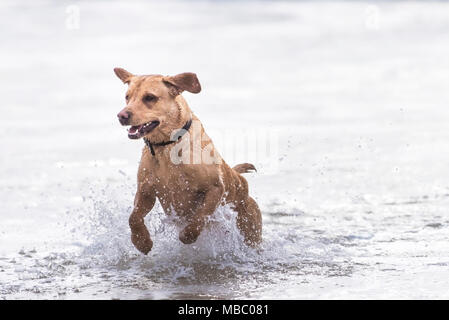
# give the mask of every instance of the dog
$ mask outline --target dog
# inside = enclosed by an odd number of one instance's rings
[[[237,213],[237,226],[243,236],[245,244],[255,248],[262,240],[262,219],[260,210],[255,200],[249,196],[247,180],[240,174],[256,171],[255,167],[248,163],[239,164],[232,168],[227,165],[216,150],[198,118],[194,115],[181,93],[185,91],[198,94],[202,88],[195,73],[183,73],[173,76],[151,75],[135,75],[121,68],[115,68],[114,72],[121,81],[129,86],[126,95],[126,106],[117,114],[120,125],[129,126],[128,135],[130,139],[143,139],[145,143],[142,153],[137,176],[137,191],[135,195],[134,206],[129,218],[129,225],[131,229],[131,240],[135,247],[146,256],[154,246],[149,232],[144,223],[144,218],[152,209],[157,198],[165,213],[183,222],[183,226],[179,234],[179,240],[185,244],[193,244],[207,224],[208,219],[220,204],[230,204]]]

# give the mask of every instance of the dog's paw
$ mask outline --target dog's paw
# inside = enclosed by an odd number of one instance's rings
[[[131,238],[132,242],[137,249],[141,252],[146,255],[151,251],[153,244],[153,242],[149,236],[140,234],[136,234],[132,233]]]
[[[190,225],[186,227],[179,233],[179,238],[182,243],[186,244],[190,244],[194,243],[197,239],[200,233],[196,226],[190,226]]]

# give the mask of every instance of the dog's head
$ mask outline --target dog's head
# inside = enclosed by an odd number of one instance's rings
[[[192,93],[199,93],[202,89],[195,73],[182,73],[175,76],[150,75],[142,76],[134,75],[127,71],[121,68],[115,68],[114,71],[118,78],[129,85],[126,95],[126,107],[121,110],[117,115],[120,123],[125,126],[131,126],[128,131],[128,137],[131,139],[138,139],[143,137],[147,137],[154,141],[160,140],[170,135],[173,130],[181,128],[189,118],[190,112],[185,102],[180,95],[184,91],[188,91]]]

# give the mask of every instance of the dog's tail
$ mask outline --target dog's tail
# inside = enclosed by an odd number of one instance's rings
[[[254,165],[249,163],[241,163],[243,164],[239,164],[233,167],[233,171],[234,170],[240,174],[247,173],[254,171],[258,172],[257,171]]]

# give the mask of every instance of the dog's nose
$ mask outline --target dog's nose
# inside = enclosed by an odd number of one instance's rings
[[[122,125],[126,125],[128,124],[130,120],[131,114],[129,111],[123,110],[117,114],[117,116],[119,121]]]

